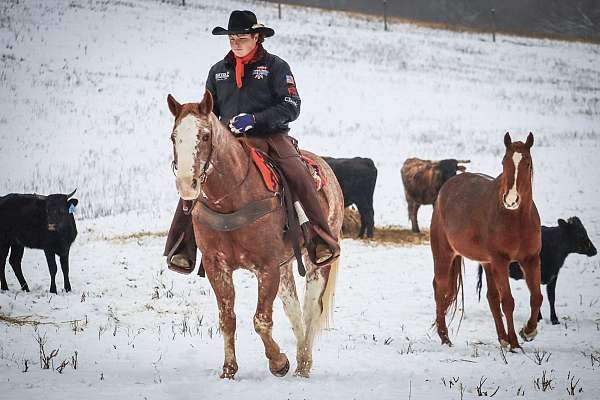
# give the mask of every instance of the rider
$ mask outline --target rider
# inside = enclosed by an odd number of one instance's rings
[[[268,153],[277,163],[283,171],[296,198],[301,202],[310,222],[309,254],[314,261],[333,260],[339,256],[340,249],[337,236],[332,233],[319,202],[313,179],[301,158],[295,139],[288,135],[289,130],[288,123],[296,119],[300,111],[300,100],[293,75],[288,64],[280,58],[267,52],[262,45],[264,38],[274,36],[274,30],[258,23],[255,13],[237,10],[231,13],[227,29],[215,26],[212,35],[228,35],[231,51],[210,69],[205,88],[210,91],[214,100],[213,113],[225,123],[236,136],[246,135],[251,145]],[[196,257],[196,245],[190,216],[185,214],[182,207],[184,201],[180,200],[168,234],[165,252],[170,269],[183,273],[190,273],[194,269]]]

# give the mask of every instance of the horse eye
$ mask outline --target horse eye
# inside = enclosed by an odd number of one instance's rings
[[[209,135],[206,134],[202,136],[202,140],[205,142],[209,140]]]

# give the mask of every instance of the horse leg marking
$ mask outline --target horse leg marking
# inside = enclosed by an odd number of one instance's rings
[[[264,344],[266,357],[268,358],[270,371],[277,376],[283,376],[287,372],[286,368],[289,368],[289,362],[286,355],[280,352],[280,348],[273,338],[272,333],[273,320],[272,319],[273,303],[278,292],[280,281],[280,272],[277,264],[271,268],[268,267],[263,270],[256,270],[256,274],[258,282],[258,299],[256,311],[253,321],[255,330],[261,338]]]
[[[302,317],[302,312],[300,303],[298,297],[292,270],[292,262],[290,262],[281,268],[281,275],[278,295],[283,305],[284,311],[291,323],[293,332],[296,338],[297,344],[297,356],[298,365],[300,362],[300,356],[304,343],[304,323]]]
[[[219,310],[219,320],[224,342],[224,360],[221,378],[233,379],[238,369],[235,352],[235,342],[236,316],[234,311],[235,293],[232,277],[232,271],[228,269],[222,269],[222,265],[215,266],[214,263],[220,261],[211,260],[207,256],[207,261],[205,265],[206,274],[215,293]]]

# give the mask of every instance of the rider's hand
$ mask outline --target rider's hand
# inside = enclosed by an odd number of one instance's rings
[[[251,114],[241,113],[232,118],[229,122],[229,127],[232,132],[235,136],[240,136],[244,133],[253,128],[255,123],[255,117]]]

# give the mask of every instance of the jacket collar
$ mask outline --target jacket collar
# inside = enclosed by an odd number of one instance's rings
[[[262,61],[266,55],[267,54],[268,54],[266,50],[262,47],[262,44],[258,44],[259,47],[254,57],[248,64],[253,64]],[[230,65],[235,67],[236,61],[235,62],[235,57],[232,51],[229,51],[225,57],[224,60],[226,64]]]

